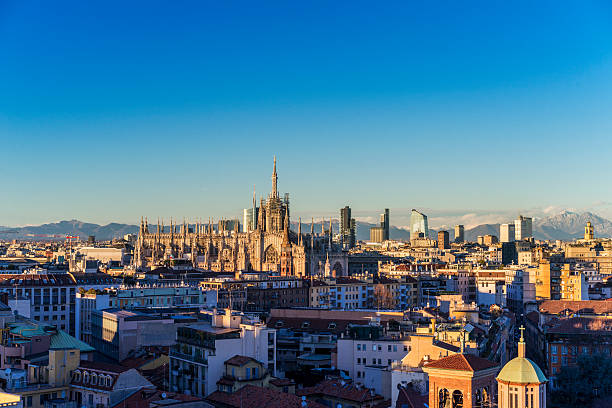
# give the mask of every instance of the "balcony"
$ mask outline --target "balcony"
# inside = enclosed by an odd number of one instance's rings
[[[182,353],[171,349],[170,353],[170,357],[171,357],[179,359],[190,362],[194,362],[202,364],[207,365],[208,363],[207,359],[201,356],[195,356],[188,354]]]

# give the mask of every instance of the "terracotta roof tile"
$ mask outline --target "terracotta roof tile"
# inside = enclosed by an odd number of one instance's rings
[[[307,396],[316,395],[324,395],[347,400],[358,402],[360,403],[368,401],[378,401],[385,399],[380,395],[371,396],[370,389],[363,387],[357,387],[356,385],[337,379],[331,379],[322,382],[312,387],[309,387],[296,391],[296,395],[303,395]]]
[[[499,365],[486,359],[469,354],[455,354],[429,363],[424,366],[426,368],[435,368],[475,372],[498,366]]]
[[[542,302],[539,308],[540,312],[551,314],[559,314],[567,311],[571,313],[590,314],[612,314],[612,299],[605,300],[574,301],[556,300],[549,300]]]
[[[248,385],[231,394],[219,391],[215,391],[206,398],[209,403],[222,405],[227,407],[244,408],[301,408],[301,398],[295,395],[281,392],[276,390],[259,387],[251,385]],[[324,405],[309,400],[307,406],[310,408],[325,408]]]
[[[225,364],[228,364],[236,366],[242,366],[252,361],[258,362],[255,359],[247,356],[237,355],[236,355],[225,361]]]

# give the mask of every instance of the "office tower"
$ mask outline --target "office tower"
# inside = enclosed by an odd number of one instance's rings
[[[525,217],[519,214],[519,218],[514,221],[515,227],[515,239],[518,241],[531,238],[532,236],[532,217]]]
[[[384,238],[384,231],[382,227],[378,226],[376,227],[371,227],[370,230],[370,242],[375,242],[380,243],[384,241],[383,236]]]
[[[380,216],[380,225],[383,230],[383,241],[385,240],[389,240],[389,230],[390,226],[389,221],[389,209],[385,209],[383,213]]]
[[[423,237],[428,238],[428,223],[427,216],[414,209],[412,209],[410,221],[411,235],[411,239],[419,237],[419,234],[423,234]]]
[[[449,249],[450,247],[449,239],[449,235],[448,231],[439,231],[438,234],[438,249]]]
[[[463,243],[465,238],[464,227],[464,225],[456,225],[454,230],[455,232],[455,242],[458,243]]]
[[[505,242],[514,242],[515,240],[515,225],[513,224],[501,224],[500,227],[500,242],[504,243]]]
[[[342,238],[343,244],[345,248],[349,249],[354,247],[356,242],[355,226],[356,224],[354,218],[351,218],[351,208],[348,206],[343,207],[345,208],[340,209],[340,233]]]

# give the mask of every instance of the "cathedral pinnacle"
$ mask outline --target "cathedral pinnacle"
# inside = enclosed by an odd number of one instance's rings
[[[277,183],[278,179],[276,167],[276,156],[274,156],[273,174],[272,177],[272,196],[274,197],[278,197]]]

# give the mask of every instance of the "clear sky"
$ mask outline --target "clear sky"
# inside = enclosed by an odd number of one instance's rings
[[[259,195],[269,192],[273,155],[278,156],[279,190],[291,192],[293,216],[330,216],[347,203],[364,219],[389,206],[396,215],[418,207],[441,217],[565,208],[587,209],[612,217],[612,6],[610,2],[506,1],[417,1],[381,2],[213,1],[175,2],[139,1],[72,2],[0,1],[0,225],[24,225],[75,218],[92,222],[138,222],[141,217],[236,217],[250,203],[254,184]]]

